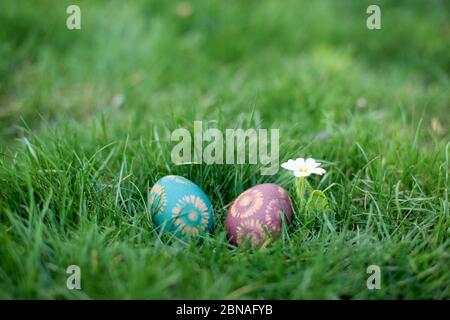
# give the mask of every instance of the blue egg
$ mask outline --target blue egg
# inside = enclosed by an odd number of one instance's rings
[[[193,182],[181,176],[170,175],[159,179],[151,189],[149,197],[149,206],[152,216],[153,223],[162,231],[169,232],[183,238],[188,238],[197,237],[203,233],[211,231],[214,225],[214,221],[212,206],[206,194]]]

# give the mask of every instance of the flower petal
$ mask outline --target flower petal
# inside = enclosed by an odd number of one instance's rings
[[[295,162],[295,161],[290,159],[290,160],[287,161],[289,162],[285,162],[281,164],[281,167],[288,170],[294,171],[296,167]]]
[[[295,164],[297,168],[300,167],[304,167],[305,165],[305,160],[302,158],[298,158],[295,160]]]
[[[311,169],[315,168],[321,165],[319,164],[321,163],[317,163],[315,159],[311,158],[308,158],[306,161],[306,166]]]
[[[312,170],[311,168],[311,173],[318,174],[318,175],[322,175],[327,172],[322,168],[313,168]]]

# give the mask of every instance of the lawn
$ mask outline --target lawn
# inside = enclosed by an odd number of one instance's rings
[[[2,0],[0,12],[0,299],[154,299],[243,299],[248,298],[297,299],[450,299],[450,215],[449,208],[450,116],[450,3],[444,0],[416,1],[293,1],[58,1]],[[262,250],[228,245],[224,222],[229,205],[244,190],[259,183],[270,182],[281,185],[293,195],[293,176],[282,168],[274,175],[260,175],[260,165],[207,164],[175,165],[171,160],[170,132],[178,128],[192,129],[195,119],[222,128],[272,128],[280,130],[280,163],[299,157],[317,158],[328,172],[322,176],[311,176],[309,182],[328,196],[330,209],[326,215],[320,212],[307,224],[298,209],[293,222],[279,239]],[[152,223],[148,208],[148,190],[159,178],[169,174],[181,175],[197,183],[211,199],[216,223],[213,231],[200,242],[177,240],[160,234]],[[81,7],[81,30],[66,29],[66,6],[76,3]],[[366,29],[367,8],[371,3],[381,6],[381,30]],[[81,272],[81,290],[69,290],[66,285],[68,265],[79,265]],[[368,290],[366,268],[375,264],[381,269],[381,290]]]

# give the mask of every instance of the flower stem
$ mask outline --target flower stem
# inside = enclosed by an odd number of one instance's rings
[[[305,203],[306,181],[305,177],[300,177],[296,180],[295,184],[296,184],[295,188],[296,187],[297,198],[299,205],[300,209],[300,213],[304,211]]]

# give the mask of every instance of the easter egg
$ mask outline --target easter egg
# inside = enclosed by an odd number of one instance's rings
[[[169,175],[158,180],[150,190],[149,199],[149,206],[152,216],[153,222],[159,230],[171,233],[182,238],[189,238],[196,237],[203,233],[211,231],[214,224],[213,212],[211,204],[205,193],[193,182],[181,176]]]
[[[284,220],[288,223],[292,220],[293,213],[291,200],[287,191],[281,187],[275,184],[266,183],[255,186],[245,191],[236,198],[227,212],[226,222],[227,236],[230,243],[235,244],[239,244],[248,238],[253,246],[263,244],[272,237],[275,238],[280,235],[283,221],[283,213],[285,218]]]

